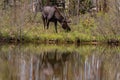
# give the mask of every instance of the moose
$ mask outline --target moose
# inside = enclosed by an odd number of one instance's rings
[[[49,24],[50,22],[54,22],[56,33],[58,32],[57,29],[57,22],[59,22],[62,26],[63,29],[67,31],[71,31],[71,29],[68,25],[68,22],[71,22],[65,19],[67,18],[63,17],[63,16],[60,12],[56,6],[44,6],[42,10],[42,19],[44,24],[44,28],[45,30],[47,24],[47,30],[49,28]]]

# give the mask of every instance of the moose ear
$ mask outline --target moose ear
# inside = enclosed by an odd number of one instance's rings
[[[67,23],[71,23],[72,21],[72,19],[66,16],[65,15],[64,19]]]
[[[67,23],[71,23],[73,21],[69,19],[68,21],[67,19]]]

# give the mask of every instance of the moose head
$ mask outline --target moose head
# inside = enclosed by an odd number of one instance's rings
[[[70,21],[65,18],[62,20],[62,24],[61,24],[63,29],[69,31],[71,31],[71,29],[68,24],[68,23],[72,22]]]

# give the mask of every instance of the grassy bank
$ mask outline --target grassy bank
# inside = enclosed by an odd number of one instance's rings
[[[10,42],[17,43],[15,42],[32,43],[57,43],[61,44],[66,43],[83,43],[92,44],[107,43],[111,44],[112,43],[118,44],[120,42],[119,29],[119,25],[115,25],[113,26],[114,22],[113,24],[112,21],[110,21],[112,17],[109,17],[108,13],[106,14],[101,13],[97,13],[96,16],[97,17],[91,17],[90,14],[86,14],[79,16],[78,21],[74,21],[77,20],[77,16],[75,16],[71,17],[72,23],[69,24],[71,29],[71,31],[69,32],[65,32],[60,25],[59,23],[58,28],[58,33],[55,32],[55,29],[53,23],[50,23],[50,25],[49,29],[45,29],[43,28],[43,24],[41,20],[40,15],[38,15],[34,22],[28,21],[28,20],[20,24],[15,23],[14,25],[11,25],[11,22],[9,17],[4,16],[2,20],[2,24],[0,24],[0,38],[1,42]],[[40,23],[35,23],[38,22]],[[115,26],[116,28],[113,27]]]
[[[56,33],[55,34],[54,25],[50,26],[50,29],[46,30],[43,29],[43,25],[39,24],[35,24],[31,26],[30,25],[32,24],[28,24],[23,28],[22,26],[21,31],[19,27],[2,27],[0,30],[0,40],[3,42],[21,42],[25,43],[23,42],[38,43],[81,43],[86,42],[90,43],[97,44],[96,42],[100,42],[100,43],[104,42],[108,42],[109,39],[110,41],[112,38],[111,35],[108,36],[108,37],[104,37],[103,35],[95,35],[92,33],[92,29],[86,29],[82,28],[85,26],[79,25],[70,25],[70,26],[72,30],[71,32],[66,32],[60,27],[62,26],[58,26],[58,31],[60,32]],[[118,35],[117,40],[120,39],[120,35],[119,37]],[[111,38],[111,39],[109,37],[110,36]]]

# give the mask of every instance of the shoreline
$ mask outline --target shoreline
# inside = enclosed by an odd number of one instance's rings
[[[19,39],[20,38],[15,39],[17,38],[8,38],[10,39],[6,38],[0,38],[0,43],[7,43],[20,44],[20,43],[24,44],[28,43],[39,44],[74,44],[78,45],[82,44],[85,45],[83,44],[88,45],[98,45],[103,44],[110,45],[114,45],[119,46],[120,45],[120,41],[118,40],[112,39],[104,41],[100,40],[102,41],[96,40],[92,40],[86,41],[88,40],[85,41],[84,39],[84,41],[79,39],[71,40],[66,40],[52,39],[47,39],[41,40],[43,39],[37,39],[27,40],[23,38]]]

